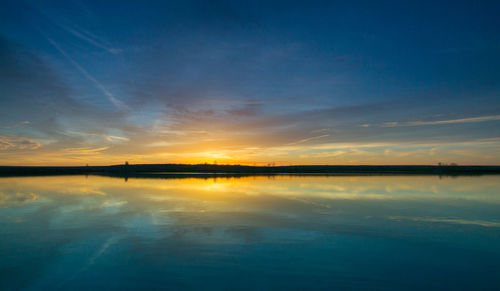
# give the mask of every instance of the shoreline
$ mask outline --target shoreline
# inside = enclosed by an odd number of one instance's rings
[[[362,165],[358,166],[344,165],[330,165],[314,166],[310,165],[292,166],[270,166],[266,167],[258,166],[223,165],[201,164],[197,165],[179,164],[144,164],[140,165],[123,165],[70,167],[18,166],[0,166],[0,177],[33,176],[76,175],[95,175],[125,177],[192,177],[251,176],[301,175],[422,175],[455,176],[465,175],[469,176],[482,175],[500,175],[500,166],[454,166],[408,165],[389,166],[385,165]]]

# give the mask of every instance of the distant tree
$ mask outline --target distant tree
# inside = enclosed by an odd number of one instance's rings
[[[125,166],[129,166],[129,162],[127,161],[125,161]]]

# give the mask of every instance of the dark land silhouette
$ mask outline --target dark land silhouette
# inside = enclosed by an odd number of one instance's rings
[[[173,177],[200,176],[204,177],[219,176],[242,176],[265,175],[447,175],[451,176],[466,175],[486,175],[491,174],[496,175],[500,174],[500,166],[469,166],[447,165],[334,165],[306,165],[284,166],[253,166],[231,165],[201,164],[141,164],[131,165],[127,163],[123,165],[99,166],[83,166],[63,167],[39,166],[35,167],[27,166],[0,166],[0,177],[17,176],[39,176],[62,175],[98,175],[124,177]]]

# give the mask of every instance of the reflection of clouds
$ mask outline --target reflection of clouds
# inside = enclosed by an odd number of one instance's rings
[[[24,203],[38,199],[40,197],[36,194],[32,193],[24,193],[20,192],[12,193],[8,193],[0,192],[0,206],[7,207],[15,206],[20,205]]]
[[[53,257],[66,256],[55,268],[71,259],[75,254],[64,250],[79,250],[81,256],[74,268],[64,271],[68,278],[79,278],[103,265],[120,252],[138,256],[141,261],[154,262],[198,262],[203,258],[210,262],[213,257],[228,254],[228,248],[252,248],[256,245],[308,242],[327,236],[343,236],[394,239],[409,239],[419,236],[427,240],[429,225],[437,223],[466,224],[472,227],[499,227],[498,206],[498,177],[442,179],[435,177],[367,177],[350,177],[340,176],[328,177],[308,176],[302,177],[278,176],[271,179],[264,177],[205,179],[129,179],[126,184],[122,179],[94,176],[66,176],[62,177],[33,177],[0,179],[0,201],[32,201],[0,209],[0,232],[12,232],[22,243],[16,242],[16,248],[34,254],[33,248],[51,248],[56,251],[42,256],[36,268],[49,268]],[[16,198],[15,193],[33,193],[38,196],[24,195]]]
[[[97,195],[106,195],[106,193],[104,192],[91,187],[69,187],[60,193],[63,193],[69,195],[79,194],[80,195],[86,195],[90,194]]]
[[[473,225],[487,227],[500,227],[500,221],[473,220],[464,219],[456,218],[435,218],[415,217],[389,217],[389,219],[396,220],[407,220],[419,222],[424,222],[447,223],[452,224]]]
[[[87,195],[101,196],[103,198],[94,198],[97,206],[92,208],[116,206],[137,208],[154,206],[162,211],[209,211],[229,209],[249,209],[252,204],[244,204],[249,201],[266,203],[271,197],[275,197],[278,203],[283,203],[283,199],[291,199],[327,208],[329,201],[340,199],[345,200],[391,200],[398,201],[436,199],[440,200],[453,199],[462,199],[500,203],[500,198],[497,194],[498,184],[495,177],[462,177],[458,179],[441,179],[431,176],[421,177],[417,176],[411,177],[319,177],[315,176],[299,177],[276,176],[272,181],[264,177],[201,179],[192,178],[184,179],[130,179],[125,184],[121,179],[93,176],[86,177],[78,176],[62,177],[5,178],[0,180],[0,187],[14,191],[21,189],[28,193],[36,193],[46,199],[69,200],[71,195],[81,196],[74,203],[83,199],[89,202]],[[258,203],[258,207],[264,207]]]
[[[226,233],[233,237],[240,238],[244,241],[248,243],[250,243],[258,241],[260,235],[259,230],[257,227],[247,226],[231,226],[226,229],[225,232]]]
[[[0,178],[0,189],[8,189],[12,194],[21,189],[29,193],[37,193],[36,197],[7,197],[3,194],[1,201],[14,201],[40,198],[51,206],[46,214],[52,227],[64,227],[97,225],[104,222],[106,226],[129,229],[144,229],[153,234],[156,228],[178,225],[217,225],[221,227],[246,226],[263,227],[287,227],[300,224],[300,220],[317,219],[318,223],[341,222],[340,217],[349,214],[351,218],[357,215],[378,217],[393,206],[411,203],[442,205],[451,201],[455,203],[500,203],[497,193],[498,183],[493,177],[483,177],[479,180],[467,177],[452,180],[433,177],[319,177],[315,176],[301,177],[277,176],[272,180],[262,177],[207,179],[130,179],[125,184],[121,179],[93,176],[70,176],[66,177]],[[392,210],[392,216],[400,216],[399,212]],[[417,208],[415,214],[425,210]],[[308,221],[304,227],[311,227]]]
[[[0,178],[0,187],[15,189],[30,189],[31,192],[38,193],[44,193],[47,199],[51,194],[72,195],[86,195],[90,194],[95,195],[106,195],[105,191],[101,189],[104,185],[100,183],[86,183],[86,179],[81,176],[77,177],[72,176],[60,177],[56,178],[44,177],[14,178]]]
[[[119,238],[116,236],[111,236],[102,243],[96,250],[88,259],[84,261],[82,266],[75,272],[68,277],[62,276],[63,280],[60,282],[58,287],[61,288],[66,285],[79,276],[89,269],[95,264],[96,260],[100,258],[106,251],[109,247],[119,241]]]
[[[118,240],[119,239],[115,236],[113,236],[106,240],[98,250],[89,258],[88,263],[86,267],[87,268],[93,264],[94,264],[97,259],[109,248],[109,246],[117,242]]]
[[[108,200],[101,203],[100,208],[118,207],[122,206],[128,203],[127,201],[110,201]]]

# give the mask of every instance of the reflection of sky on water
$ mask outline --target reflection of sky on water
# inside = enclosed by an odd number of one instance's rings
[[[495,176],[449,178],[425,177],[266,177],[204,179],[130,179],[126,182],[117,178],[71,176],[57,177],[0,178],[0,287],[48,288],[56,282],[60,288],[81,287],[131,288],[200,287],[219,288],[233,286],[254,288],[265,287],[370,287],[383,288],[414,287],[494,287],[500,283],[496,275],[500,272],[500,183]]]

